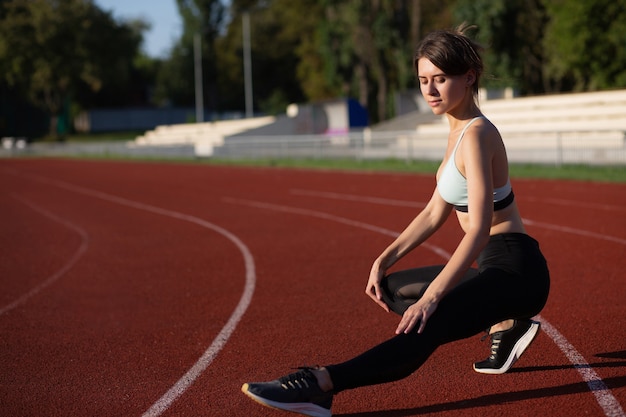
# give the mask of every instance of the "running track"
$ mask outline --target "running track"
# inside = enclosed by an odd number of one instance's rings
[[[39,159],[0,160],[0,416],[284,416],[259,406],[238,391],[244,381],[273,379],[300,365],[325,364],[346,359],[393,335],[398,318],[381,310],[363,292],[371,262],[420,209],[435,187],[432,176],[401,174],[216,167],[198,165]],[[486,355],[489,343],[478,336],[440,348],[417,373],[400,382],[346,392],[336,397],[333,412],[339,416],[588,416],[626,416],[626,259],[626,184],[514,180],[514,188],[529,232],[539,240],[549,262],[553,280],[551,297],[540,317],[544,330],[510,373],[500,376],[476,375],[470,364]],[[461,235],[455,222],[450,220],[432,240],[401,262],[396,269],[444,262]]]

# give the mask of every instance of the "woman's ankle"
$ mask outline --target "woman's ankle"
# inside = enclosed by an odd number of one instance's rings
[[[322,390],[322,391],[327,392],[332,391],[334,387],[332,380],[329,373],[326,368],[322,367],[322,368],[313,369],[312,372],[315,377],[316,377],[318,384]]]
[[[494,325],[489,329],[489,333],[492,334],[496,332],[504,331],[508,330],[512,328],[515,322],[513,319],[509,319],[511,320],[506,320],[501,322]]]

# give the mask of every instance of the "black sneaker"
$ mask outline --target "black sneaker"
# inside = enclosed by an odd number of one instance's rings
[[[259,403],[269,407],[293,412],[315,417],[330,417],[332,414],[330,409],[332,405],[333,396],[332,392],[324,392],[319,386],[316,378],[311,371],[312,368],[299,368],[300,371],[269,382],[249,383],[243,384],[242,391],[248,396]]]
[[[474,363],[473,367],[476,372],[487,374],[502,374],[508,371],[534,339],[540,328],[540,323],[532,320],[515,320],[513,327],[509,330],[497,332],[490,335],[491,341],[491,355],[484,361]]]

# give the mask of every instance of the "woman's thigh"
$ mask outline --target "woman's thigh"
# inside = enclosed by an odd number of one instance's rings
[[[435,312],[427,324],[428,333],[435,332],[435,338],[444,343],[472,336],[503,320],[529,318],[538,313],[544,305],[545,299],[535,290],[533,280],[526,279],[519,274],[509,272],[496,268],[488,268],[479,273],[475,268],[468,271],[457,286],[441,300]],[[396,272],[389,275],[382,281],[383,298],[392,311],[401,315],[422,296],[427,287],[436,277],[444,266],[438,265]]]
[[[395,272],[388,275],[382,280],[381,285],[384,300],[391,310],[400,315],[404,314],[407,308],[421,298],[424,293],[430,284],[438,275],[444,267],[444,264],[424,267],[416,268]],[[477,276],[478,270],[471,268],[460,281],[459,285]]]
[[[530,318],[540,312],[546,302],[542,292],[535,289],[533,282],[517,274],[512,274],[495,268],[483,271],[475,277],[457,286],[441,300],[435,312],[428,322],[427,327],[436,328],[440,334],[440,342],[444,343],[472,336],[503,320]]]

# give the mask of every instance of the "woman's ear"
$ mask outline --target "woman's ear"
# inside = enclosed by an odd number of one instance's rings
[[[469,87],[473,85],[476,81],[476,74],[474,70],[472,69],[466,73],[466,83],[467,87]]]

